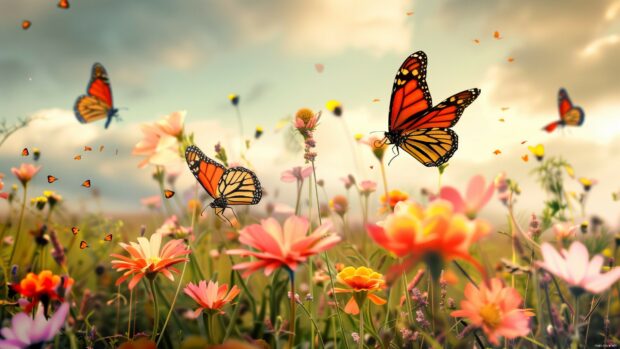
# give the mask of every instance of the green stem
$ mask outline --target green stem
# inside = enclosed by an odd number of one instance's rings
[[[293,349],[294,345],[295,329],[296,311],[295,286],[294,272],[291,270],[289,270],[289,276],[291,289],[290,302],[290,307],[289,328],[288,349]]]
[[[359,349],[363,349],[364,347],[364,308],[362,304],[359,315],[359,334],[358,347]]]
[[[159,306],[157,294],[156,295],[155,289],[154,278],[148,278],[149,282],[150,290],[153,298],[154,306],[154,322],[153,331],[150,339],[154,341],[157,337],[159,324]]]
[[[579,346],[579,317],[579,296],[574,296],[574,304],[575,302],[574,311],[573,325],[574,329],[574,340],[576,344],[576,348],[580,347]]]
[[[180,291],[181,286],[186,269],[189,259],[184,262],[181,274],[179,278],[179,281],[171,304],[167,315],[161,330],[161,333],[164,334],[168,323],[174,310],[174,307]],[[163,337],[164,336],[160,336],[157,341],[156,346],[159,346],[160,343]]]
[[[18,244],[23,220],[24,214],[27,195],[27,184],[24,184],[23,189],[23,195],[22,202],[19,219],[15,238],[10,256],[8,266],[11,267],[16,249],[16,248]]]
[[[303,183],[303,181],[297,181],[297,193],[295,209],[295,215],[298,216],[300,212],[300,202],[301,194]]]
[[[127,331],[127,337],[130,338],[131,338],[131,326],[132,322],[131,321],[132,314],[133,296],[133,290],[130,290],[129,310],[128,318]]]
[[[383,183],[386,201],[386,205],[389,211],[393,210],[392,209],[389,202],[389,192],[387,182],[387,178],[384,163],[383,161],[380,161],[380,166]]]

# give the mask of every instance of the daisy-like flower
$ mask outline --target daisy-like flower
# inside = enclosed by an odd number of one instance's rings
[[[592,187],[594,185],[598,183],[598,182],[596,179],[584,177],[580,177],[578,180],[582,185],[584,189],[584,191],[588,192]]]
[[[348,209],[348,201],[346,197],[342,195],[337,195],[335,196],[329,200],[329,206],[331,210],[340,216],[343,217],[346,213]]]
[[[154,195],[147,197],[143,198],[140,200],[142,205],[148,208],[155,209],[160,208],[162,203],[161,195]]]
[[[338,282],[349,287],[347,288],[334,288],[335,293],[354,293],[346,305],[344,311],[349,314],[358,315],[361,307],[367,298],[377,305],[382,305],[386,303],[386,300],[375,295],[374,292],[381,291],[385,286],[385,282],[383,275],[369,268],[363,266],[356,268],[349,266],[340,271],[337,276]]]
[[[69,304],[64,302],[49,319],[46,319],[43,309],[43,307],[39,307],[34,319],[26,313],[22,312],[15,315],[11,320],[11,327],[5,327],[0,330],[3,339],[0,339],[0,348],[7,349],[43,348],[44,344],[52,340],[58,334],[66,319],[69,311]]]
[[[228,284],[219,285],[217,282],[201,280],[198,285],[196,285],[190,282],[184,289],[184,293],[193,299],[200,307],[194,311],[194,317],[197,318],[203,311],[216,313],[218,312],[223,314],[221,308],[232,301],[240,292],[239,288],[235,285],[228,291]]]
[[[4,186],[3,177],[4,179],[4,174],[0,172],[0,198],[4,199],[8,199],[9,195],[9,193],[7,192],[1,192],[3,190]]]
[[[134,288],[139,281],[144,277],[153,279],[160,273],[172,281],[175,281],[172,272],[178,273],[178,270],[172,266],[178,263],[184,262],[188,260],[185,256],[191,252],[184,243],[182,239],[169,240],[161,249],[162,239],[162,233],[156,233],[151,236],[150,240],[144,237],[139,237],[137,243],[131,241],[130,244],[120,243],[120,246],[129,253],[129,257],[117,254],[111,254],[111,257],[118,258],[111,261],[112,267],[118,271],[125,273],[116,281],[116,285],[120,284],[130,277],[131,279],[128,286],[130,290]]]
[[[144,123],[140,126],[144,137],[140,142],[136,144],[132,152],[132,155],[145,156],[145,159],[137,167],[142,168],[149,164],[160,166],[168,166],[180,160],[179,149],[179,141],[183,132],[183,122],[186,112],[175,112],[154,123]]]
[[[397,189],[394,189],[390,191],[389,190],[388,197],[387,199],[385,194],[380,197],[380,202],[384,208],[387,204],[392,209],[396,206],[398,202],[404,201],[408,199],[408,194]]]
[[[308,166],[304,168],[297,166],[283,172],[282,171],[281,178],[282,182],[302,182],[311,175],[313,171],[312,166]]]
[[[540,267],[564,280],[568,284],[571,291],[574,295],[579,295],[586,291],[590,293],[597,294],[603,292],[620,279],[620,267],[615,267],[606,273],[601,273],[601,268],[604,262],[603,256],[597,255],[590,260],[588,251],[584,244],[578,241],[574,241],[570,246],[568,250],[563,249],[558,253],[554,247],[546,242],[542,244],[541,249],[543,261],[537,263]]]
[[[62,296],[58,294],[59,289],[68,289],[74,282],[73,278],[63,277],[54,274],[49,270],[44,270],[37,274],[30,272],[18,283],[13,286],[14,291],[31,300],[25,308],[25,312],[30,312],[35,305],[42,301],[44,304],[45,309],[51,300],[58,300],[62,301]]]
[[[191,227],[187,227],[180,225],[179,221],[176,215],[172,215],[165,221],[161,227],[156,230],[156,233],[161,233],[164,237],[169,236],[173,236],[179,238],[183,238],[189,236],[193,241],[193,233]]]
[[[14,168],[16,167],[11,168],[11,171],[16,178],[22,183],[25,187],[29,181],[40,171],[41,167],[32,165],[33,164],[22,163],[19,168]]]
[[[184,111],[179,111],[173,112],[155,123],[164,134],[175,137],[175,138],[179,138],[183,135],[184,122],[185,116],[186,118],[187,111],[183,110]]]
[[[450,186],[442,187],[439,194],[439,198],[449,201],[452,203],[454,211],[458,213],[463,213],[470,218],[475,218],[478,212],[489,202],[493,195],[495,187],[493,183],[487,186],[484,177],[480,175],[470,178],[464,198],[456,188]]]
[[[365,196],[367,196],[376,191],[377,185],[377,183],[373,181],[369,180],[364,180],[360,182],[358,189],[361,194]]]
[[[294,122],[294,126],[306,139],[306,133],[314,131],[319,122],[321,113],[320,112],[315,114],[313,111],[307,108],[302,108],[297,111]]]
[[[277,268],[284,267],[291,271],[295,271],[298,265],[304,262],[311,256],[329,249],[334,246],[340,241],[340,237],[330,232],[331,224],[326,222],[311,233],[307,234],[310,226],[308,221],[305,217],[289,216],[282,227],[274,218],[263,219],[261,223],[248,226],[241,230],[239,234],[239,241],[253,249],[234,249],[226,252],[230,255],[253,256],[256,260],[236,264],[232,269],[239,270],[245,270],[244,275],[248,275],[257,270],[264,269],[265,274],[269,275]]]
[[[578,226],[567,223],[558,223],[553,226],[553,230],[555,237],[558,241],[564,241],[571,238],[574,238],[576,234],[577,228],[577,227]]]
[[[504,286],[500,279],[494,278],[489,281],[490,287],[483,283],[477,288],[471,283],[467,284],[464,293],[465,298],[461,302],[461,310],[452,311],[451,316],[456,317],[463,317],[467,318],[473,327],[481,328],[490,342],[494,345],[499,345],[501,336],[510,339],[528,335],[530,331],[529,322],[529,318],[535,314],[525,309],[518,308],[522,305],[522,297],[516,289]]]

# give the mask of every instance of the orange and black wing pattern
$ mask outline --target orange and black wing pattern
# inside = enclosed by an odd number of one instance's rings
[[[585,114],[582,108],[574,106],[567,92],[564,88],[560,88],[558,95],[558,106],[561,120],[564,125],[574,126],[578,126],[582,125],[585,119]]]
[[[91,77],[87,89],[87,93],[79,97],[75,102],[74,111],[77,118],[81,123],[88,123],[102,119],[108,119],[105,125],[107,129],[112,117],[116,114],[117,110],[113,108],[113,100],[111,87],[107,72],[101,63],[95,63],[92,68],[91,73]]]
[[[453,130],[446,128],[431,128],[429,129],[419,129],[405,132],[403,135],[403,140],[400,144],[400,148],[408,153],[421,163],[428,167],[439,166],[446,162],[454,153],[458,147],[458,136]]]
[[[225,171],[218,185],[218,192],[221,197],[226,199],[227,204],[232,205],[254,205],[258,203],[262,196],[262,190],[261,185],[256,175],[250,170],[243,167],[234,167]]]
[[[218,190],[218,186],[222,177],[226,171],[226,168],[220,164],[206,156],[198,147],[191,145],[186,150],[185,154],[186,160],[190,170],[198,181],[214,200],[215,199],[221,196]]]

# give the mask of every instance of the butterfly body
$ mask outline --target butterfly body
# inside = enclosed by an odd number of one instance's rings
[[[410,55],[403,63],[397,72],[394,82],[390,106],[388,129],[384,136],[397,150],[401,148],[427,167],[434,167],[439,166],[447,162],[458,148],[458,135],[450,128],[457,123],[464,110],[468,106],[480,95],[480,89],[470,89],[458,93],[433,106],[430,92],[426,83],[426,77],[427,57],[423,51],[419,51]]]
[[[111,87],[107,72],[101,63],[95,63],[92,68],[91,73],[91,78],[88,85],[86,94],[78,97],[74,106],[74,112],[78,120],[82,123],[90,123],[102,119],[106,119],[105,128],[108,128],[113,118],[118,116],[118,109],[114,107]]]
[[[555,121],[542,128],[549,133],[553,132],[558,126],[562,127],[567,126],[580,126],[584,123],[585,119],[585,114],[582,108],[578,106],[574,106],[567,92],[564,88],[561,88],[558,93],[558,108],[560,116],[560,120]]]

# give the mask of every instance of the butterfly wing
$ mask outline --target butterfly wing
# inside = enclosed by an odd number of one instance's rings
[[[457,123],[465,109],[467,107],[479,96],[480,90],[476,88],[462,91],[446,99],[425,113],[416,115],[407,122],[407,129],[440,128],[446,128],[454,126]]]
[[[418,51],[409,56],[403,63],[397,72],[394,82],[389,111],[389,131],[409,129],[411,124],[415,121],[415,116],[423,113],[429,109],[432,105],[432,99],[426,83],[426,74],[427,58],[424,52]]]
[[[185,154],[186,160],[190,170],[198,181],[209,194],[214,199],[219,197],[218,184],[226,170],[225,167],[206,156],[198,147],[191,145],[186,150]]]
[[[253,205],[258,203],[262,196],[262,189],[259,181],[254,172],[242,167],[234,167],[225,171],[218,184],[218,194],[222,197],[226,199],[227,204],[232,205]]]
[[[558,93],[558,105],[561,122],[560,123],[565,125],[578,126],[582,125],[584,121],[585,117],[585,113],[581,107],[575,107],[572,102],[567,92],[564,88],[561,88]],[[549,126],[544,128],[548,131]]]
[[[403,134],[403,140],[399,146],[401,148],[427,167],[440,166],[450,159],[458,147],[458,137],[456,133],[450,129],[446,128],[425,128],[408,131]]]
[[[110,106],[100,99],[96,97],[85,95],[81,95],[76,101],[74,108],[74,112],[78,120],[82,123],[88,123],[102,119],[107,118],[110,110]]]
[[[572,102],[569,97],[567,91],[563,88],[561,88],[558,93],[558,105],[560,117],[561,118],[563,119],[565,114],[570,110],[574,108]]]
[[[113,100],[111,87],[107,72],[103,66],[99,63],[95,63],[92,68],[91,73],[91,79],[88,86],[87,90],[87,94],[91,96],[95,97],[101,100],[105,103],[111,108],[113,105]]]

